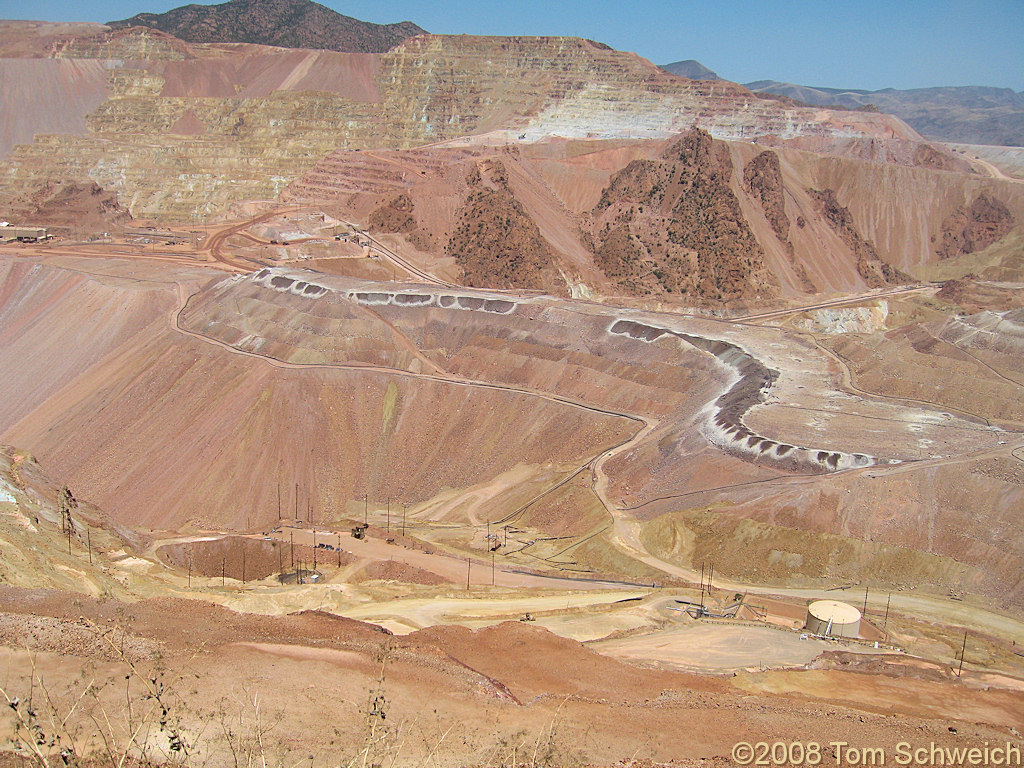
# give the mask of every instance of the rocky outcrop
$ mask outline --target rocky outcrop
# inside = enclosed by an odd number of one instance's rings
[[[66,182],[48,184],[34,194],[30,202],[33,207],[30,212],[23,217],[26,223],[44,224],[57,234],[82,235],[99,231],[115,231],[132,220],[130,213],[119,202],[117,194],[103,189],[96,183]]]
[[[778,155],[774,151],[766,150],[750,160],[744,168],[743,177],[744,188],[759,204],[768,222],[784,246],[787,259],[803,290],[809,293],[816,292],[816,287],[809,277],[803,264],[796,259],[794,246],[789,238],[790,222],[785,212],[784,184]]]
[[[403,193],[388,201],[374,210],[368,218],[368,223],[371,228],[384,232],[393,233],[409,233],[417,229],[417,222],[413,212],[414,204],[408,194]]]
[[[633,286],[634,278],[641,272],[645,251],[631,233],[627,224],[623,223],[613,228],[603,240],[602,244],[595,251],[597,265],[610,277],[629,287],[640,287],[639,283]]]
[[[754,236],[729,185],[732,167],[727,148],[716,144],[708,133],[695,127],[671,144],[657,160],[635,160],[614,176],[591,213],[593,238],[599,262],[611,277],[620,277],[620,286],[655,293],[679,293],[698,300],[729,300],[772,296],[775,282],[765,267],[764,252]]]
[[[784,208],[784,187],[778,155],[769,149],[754,157],[745,167],[743,177],[745,187],[760,204],[767,219],[778,236],[784,242],[788,242],[790,223]]]
[[[942,223],[942,243],[937,252],[941,259],[951,258],[976,252],[981,250],[1003,238],[1014,226],[1014,217],[1003,202],[983,192],[968,206],[962,206],[957,209]]]
[[[143,13],[124,20],[107,22],[112,28],[143,27],[160,30],[190,42],[211,43],[222,42],[251,43],[291,48],[321,49],[349,52],[382,53],[413,36],[426,32],[411,22],[382,25],[365,22],[343,15],[310,0],[231,0],[218,5],[186,5],[161,14]]]
[[[822,190],[809,189],[808,191],[820,214],[855,256],[857,272],[870,288],[913,282],[913,278],[895,267],[881,260],[872,244],[861,236],[855,227],[852,215],[847,208],[839,204],[834,191],[830,189]]]
[[[475,165],[468,181],[470,192],[457,217],[458,222],[451,234],[446,249],[447,254],[455,258],[462,270],[462,282],[471,286],[493,288],[522,288],[558,290],[553,268],[554,256],[535,223],[515,196],[508,184],[504,167],[500,161],[493,161],[487,166],[488,178],[485,182]],[[564,286],[558,291],[564,293]]]

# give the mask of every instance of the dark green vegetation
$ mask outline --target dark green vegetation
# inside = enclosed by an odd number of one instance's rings
[[[347,52],[382,53],[425,30],[410,22],[382,25],[365,22],[343,15],[310,0],[232,0],[219,5],[186,5],[161,14],[142,13],[125,20],[107,22],[113,28],[137,26],[156,29],[190,42],[234,42],[259,44],[290,48],[322,49]]]

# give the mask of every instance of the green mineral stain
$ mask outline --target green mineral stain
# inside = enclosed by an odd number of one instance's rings
[[[398,397],[398,387],[392,380],[388,385],[384,398],[382,408],[382,418],[381,429],[382,433],[387,433],[391,429]]]

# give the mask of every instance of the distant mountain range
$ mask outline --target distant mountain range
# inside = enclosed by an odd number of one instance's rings
[[[343,15],[310,0],[231,0],[219,5],[186,5],[161,14],[142,13],[127,19],[106,23],[113,28],[136,26],[157,29],[187,41],[200,43],[223,42],[251,43],[290,48],[321,49],[348,52],[382,53],[411,37],[426,31],[409,21],[384,25],[365,22]]]
[[[693,80],[720,80],[719,75],[706,67],[696,60],[691,59],[682,61],[675,62],[661,66],[662,69],[671,73]]]
[[[1024,146],[1024,92],[1018,93],[1010,89],[979,86],[941,87],[901,90],[891,88],[873,91],[866,90],[813,87],[771,80],[760,80],[743,84],[752,91],[780,95],[808,105],[854,109],[876,108],[880,111],[896,115],[928,139],[963,143],[1008,146]],[[661,69],[692,79],[722,79],[715,73],[694,59],[663,65]]]
[[[974,144],[1024,146],[1024,93],[1017,93],[1010,89],[979,86],[940,87],[904,90],[886,89],[875,91],[809,87],[767,80],[744,84],[753,91],[779,94],[812,105],[830,106],[835,105],[855,109],[870,105],[901,118],[926,138]]]

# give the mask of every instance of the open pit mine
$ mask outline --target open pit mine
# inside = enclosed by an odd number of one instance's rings
[[[859,748],[1021,746],[1024,717],[1024,183],[996,166],[1007,153],[929,142],[891,114],[813,107],[718,80],[687,80],[590,39],[430,35],[412,25],[376,29],[301,0],[272,0],[259,13],[310,13],[333,31],[331,51],[210,37],[253,0],[231,0],[213,23],[198,5],[109,25],[0,21],[0,619],[1,765],[131,765],[642,766],[735,766],[737,742],[848,743]]]

